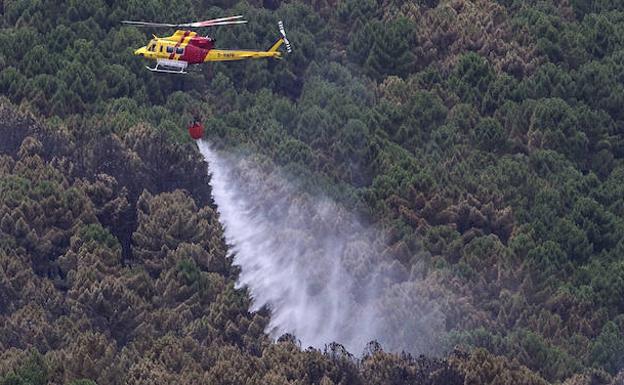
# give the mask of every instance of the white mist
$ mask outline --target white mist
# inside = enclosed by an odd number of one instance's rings
[[[379,256],[382,245],[376,232],[361,225],[357,219],[334,202],[324,197],[313,197],[300,191],[278,172],[267,172],[254,163],[250,157],[235,157],[214,151],[207,142],[198,141],[199,149],[209,164],[213,195],[236,264],[242,267],[238,285],[249,287],[254,303],[254,310],[266,304],[271,307],[271,319],[268,332],[274,337],[291,332],[306,346],[321,348],[332,342],[338,342],[355,354],[360,354],[370,340],[378,340],[385,349],[415,353],[431,353],[437,350],[437,338],[443,327],[444,318],[435,305],[420,298],[420,283],[413,280],[398,263],[385,260]]]

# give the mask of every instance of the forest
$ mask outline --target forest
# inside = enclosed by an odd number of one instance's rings
[[[0,3],[0,370],[0,384],[401,384],[515,384],[618,385],[624,383],[624,111],[624,7],[616,0],[177,0],[67,0],[6,0]],[[296,335],[283,335],[275,342],[264,332],[271,316],[269,307],[250,312],[251,297],[246,289],[235,286],[241,268],[233,263],[211,194],[209,169],[185,130],[194,113],[206,124],[206,137],[222,149],[242,148],[296,177],[307,192],[322,191],[380,228],[387,243],[383,254],[397,261],[407,274],[418,269],[427,287],[417,293],[442,303],[444,333],[437,351],[416,355],[389,351],[373,340],[363,352],[350,352],[337,343],[321,349],[301,346]],[[277,37],[277,20],[283,20],[294,50],[282,60],[208,64],[192,68],[187,76],[153,75],[132,52],[160,32],[121,25],[121,20],[190,21],[236,14],[246,15],[247,25],[209,30],[220,48],[269,48]]]

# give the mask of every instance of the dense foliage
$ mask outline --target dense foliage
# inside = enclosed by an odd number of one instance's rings
[[[198,1],[81,1],[13,0],[4,2],[0,36],[0,89],[21,110],[36,114],[43,127],[3,104],[0,167],[0,325],[0,383],[68,382],[86,377],[99,383],[197,381],[212,383],[464,383],[523,383],[564,382],[579,384],[622,382],[624,362],[624,141],[624,8],[616,1],[488,0]],[[272,345],[262,332],[268,313],[248,313],[249,297],[232,286],[237,272],[226,257],[221,230],[212,207],[204,167],[185,139],[184,127],[194,112],[204,116],[210,137],[226,146],[247,146],[307,181],[306,188],[328,191],[383,228],[389,241],[388,253],[408,271],[420,262],[421,247],[429,252],[426,275],[432,297],[444,298],[448,346],[462,345],[468,352],[455,352],[442,361],[389,355],[374,347],[358,362],[334,345],[323,352],[300,349],[291,337]],[[153,76],[131,52],[145,43],[149,32],[120,26],[120,19],[186,20],[243,13],[249,25],[213,31],[220,47],[269,47],[276,37],[276,21],[283,18],[295,51],[281,62],[263,61],[202,66],[186,77]]]

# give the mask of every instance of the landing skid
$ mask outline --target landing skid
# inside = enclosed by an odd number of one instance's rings
[[[187,74],[186,70],[185,72],[183,68],[173,69],[160,68],[157,64],[154,68],[148,67],[150,66],[145,66],[146,68],[152,72],[164,73],[179,74]]]
[[[179,60],[162,59],[158,59],[156,64],[153,68],[146,66],[147,69],[153,72],[169,73],[174,74],[184,74],[188,73],[184,71],[188,65],[188,62]]]

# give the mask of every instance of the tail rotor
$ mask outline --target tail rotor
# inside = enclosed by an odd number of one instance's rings
[[[286,37],[285,30],[283,24],[284,23],[280,20],[278,23],[279,30],[283,40],[286,47],[287,52],[290,53],[292,52],[291,46],[289,41]]]

